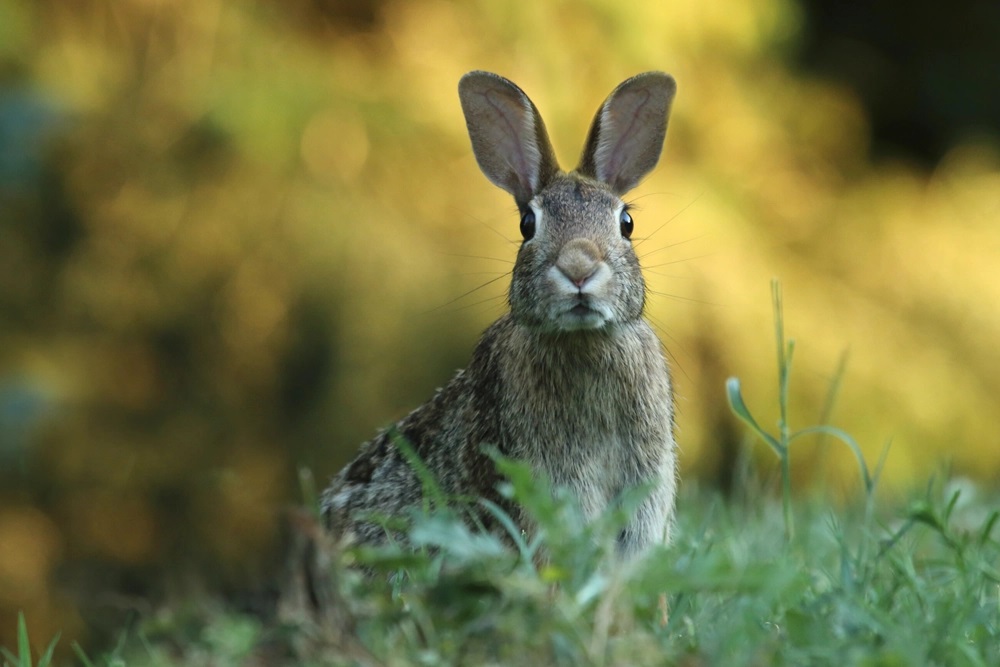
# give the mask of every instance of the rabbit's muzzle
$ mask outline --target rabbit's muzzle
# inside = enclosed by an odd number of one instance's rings
[[[548,272],[548,278],[553,289],[553,299],[551,315],[558,329],[565,331],[602,328],[614,314],[610,305],[612,296],[611,291],[612,271],[604,260],[603,254],[594,242],[586,238],[577,238],[569,241],[562,248],[555,262]]]

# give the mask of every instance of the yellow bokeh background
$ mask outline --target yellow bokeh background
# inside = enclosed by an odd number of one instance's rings
[[[892,493],[920,484],[945,461],[957,471],[994,483],[1000,474],[996,395],[1000,395],[1000,152],[989,141],[958,143],[933,170],[900,160],[869,160],[870,121],[853,91],[793,70],[786,56],[802,29],[800,12],[790,0],[664,2],[470,2],[427,0],[345,3],[220,0],[0,0],[0,83],[55,118],[37,141],[40,186],[9,189],[0,216],[0,396],[29,396],[38,412],[15,436],[0,432],[0,643],[9,645],[16,610],[25,610],[38,636],[80,637],[97,616],[122,610],[97,594],[118,590],[124,598],[167,594],[179,572],[197,571],[225,588],[254,578],[254,556],[270,548],[276,508],[302,498],[295,471],[305,465],[322,485],[373,432],[417,405],[467,360],[479,332],[500,314],[518,236],[514,203],[479,174],[456,96],[456,81],[469,69],[489,69],[514,79],[539,107],[565,169],[574,165],[593,112],[616,83],[642,70],[666,69],[680,84],[659,169],[633,192],[638,247],[651,291],[647,309],[675,363],[684,477],[716,479],[735,457],[743,434],[726,413],[723,381],[740,376],[748,402],[767,427],[776,421],[774,339],[769,291],[772,276],[783,282],[787,334],[797,340],[791,418],[800,427],[816,422],[843,351],[850,351],[832,422],[854,435],[872,464],[890,439],[882,486]],[[855,493],[858,476],[849,452],[805,444],[793,454],[796,481]]]

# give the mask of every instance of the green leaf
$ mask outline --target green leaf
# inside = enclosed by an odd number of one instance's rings
[[[865,486],[866,492],[870,492],[873,488],[874,484],[873,478],[870,474],[861,449],[855,440],[846,432],[836,427],[827,425],[819,425],[804,428],[796,432],[789,437],[789,442],[806,435],[815,434],[819,434],[835,438],[843,443],[851,450],[855,457]]]
[[[29,637],[26,625],[26,621],[23,612],[19,612],[18,615],[18,663],[20,667],[31,667],[31,650]]]
[[[729,377],[726,382],[727,397],[729,402],[730,407],[734,414],[750,427],[753,432],[764,441],[780,456],[784,456],[784,449],[778,441],[771,435],[762,429],[751,414],[746,405],[741,394],[740,383],[739,379],[735,377]]]
[[[72,646],[73,650],[77,657],[84,666],[85,667],[94,667],[93,663],[86,655],[82,648],[77,642],[73,642]]]
[[[421,483],[425,501],[428,500],[437,507],[443,507],[447,505],[447,497],[434,475],[422,460],[409,441],[393,427],[388,434],[393,443],[402,454],[416,474]]]
[[[531,547],[527,543],[524,539],[523,531],[516,524],[511,516],[495,503],[487,499],[480,499],[479,504],[485,508],[505,529],[517,548],[520,555],[524,562],[531,563],[537,549],[537,544]]]
[[[985,523],[978,539],[979,545],[982,546],[986,544],[989,539],[994,526],[1000,517],[1000,510],[994,510],[988,517]]]
[[[39,660],[37,667],[48,667],[51,663],[56,645],[60,637],[60,633],[57,633],[51,641],[42,655]]]

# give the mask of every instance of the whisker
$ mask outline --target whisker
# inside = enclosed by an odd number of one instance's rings
[[[507,243],[513,245],[519,245],[519,240],[508,237],[493,226],[478,218],[470,215],[477,223],[491,231]]]
[[[649,192],[642,195],[634,198],[630,198],[629,205],[635,205],[635,202],[648,197],[653,196],[663,196],[680,197],[681,195],[680,193],[667,191],[660,191],[658,192]]]
[[[674,354],[673,349],[677,349],[684,353],[687,358],[691,358],[691,354],[679,340],[669,332],[663,322],[647,313],[644,314],[645,318],[654,325],[654,329],[661,335],[669,340],[673,344],[669,346],[664,345],[663,348],[671,363],[671,367],[676,367],[689,382],[692,379],[676,354]]]
[[[495,271],[481,271],[477,272],[466,272],[455,274],[456,276],[461,277],[486,276],[502,277],[503,275],[507,275],[507,273],[502,274]]]
[[[634,247],[641,245],[644,241],[658,233],[661,229],[671,222],[683,213],[701,198],[703,194],[698,194],[693,200],[670,217],[658,227],[647,237],[640,239],[638,243],[634,244]]]
[[[447,302],[429,310],[427,313],[435,312],[453,304],[462,299],[512,274],[512,272],[506,272],[454,298]]]
[[[438,255],[443,256],[461,258],[494,261],[510,264],[514,264],[514,261],[509,259],[488,256],[470,255],[454,253],[437,253]]]
[[[470,309],[483,304],[497,301],[506,297],[506,293],[504,293],[475,302],[456,307],[450,312],[458,312]]]
[[[655,295],[659,297],[665,298],[677,301],[695,303],[702,305],[717,307],[721,306],[721,304],[714,302],[704,300],[690,297],[686,297],[674,294],[652,290],[647,287],[647,293]]]
[[[673,243],[665,245],[659,248],[643,254],[638,257],[644,258],[662,251],[668,249],[674,248],[704,238],[706,234],[697,236]],[[651,237],[647,237],[642,239],[643,240]]]
[[[672,280],[691,280],[695,276],[689,275],[671,274],[647,269],[643,269],[643,275],[653,275]]]
[[[705,253],[707,254],[690,257],[688,257],[661,263],[656,265],[646,266],[642,267],[644,271],[650,269],[686,262],[713,256],[716,254],[714,253]]]

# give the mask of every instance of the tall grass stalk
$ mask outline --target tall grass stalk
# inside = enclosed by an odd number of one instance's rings
[[[776,435],[770,433],[761,427],[748,408],[742,396],[740,382],[737,377],[730,377],[726,383],[727,398],[734,414],[774,451],[779,460],[781,472],[783,518],[786,538],[789,542],[796,536],[792,508],[791,467],[790,451],[792,442],[808,435],[816,435],[826,438],[831,437],[841,442],[851,450],[855,457],[863,481],[866,498],[866,514],[870,514],[876,484],[888,449],[884,449],[874,475],[870,472],[860,447],[852,437],[842,430],[827,424],[813,425],[793,432],[790,426],[788,416],[789,388],[795,340],[785,338],[781,284],[777,279],[773,279],[771,285],[777,359],[779,416]],[[839,384],[843,371],[842,362],[832,382]]]

